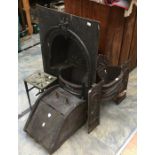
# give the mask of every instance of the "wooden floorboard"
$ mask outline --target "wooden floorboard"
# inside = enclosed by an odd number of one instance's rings
[[[131,140],[127,145],[121,154],[122,155],[137,155],[137,133],[136,133]]]

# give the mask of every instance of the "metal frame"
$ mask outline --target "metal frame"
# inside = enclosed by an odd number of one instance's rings
[[[32,106],[29,92],[35,88],[39,90],[39,92],[35,95],[37,96],[41,93],[43,93],[46,89],[47,88],[41,89],[37,87],[33,86],[30,88],[28,88],[28,83],[31,84],[25,80],[24,79],[24,83],[27,96],[30,109],[32,110]]]
[[[26,78],[24,80],[24,84],[27,96],[30,109],[32,110],[32,106],[29,92],[35,88],[39,90],[39,92],[35,95],[37,96],[42,93],[54,83],[57,78],[53,76],[52,75],[53,80],[50,80],[52,81],[48,83],[50,84],[46,84],[48,85],[42,87],[42,88],[38,86],[35,84],[33,84],[34,80],[34,78],[32,83],[31,79],[32,81],[31,76],[32,76],[36,74],[37,73],[37,74],[40,73],[47,76],[52,76],[48,74],[43,72],[38,71],[38,72],[36,72],[32,74]],[[30,88],[28,88],[28,84],[32,85],[32,87]]]

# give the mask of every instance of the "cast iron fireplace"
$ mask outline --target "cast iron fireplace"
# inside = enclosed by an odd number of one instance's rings
[[[24,130],[41,145],[45,147],[48,152],[52,153],[58,149],[63,143],[66,140],[85,123],[87,122],[88,133],[92,131],[99,124],[100,112],[100,104],[104,104],[104,101],[114,100],[118,105],[126,96],[126,92],[128,80],[128,74],[129,72],[127,64],[120,66],[111,66],[106,59],[106,57],[98,53],[99,31],[99,22],[92,20],[79,17],[62,12],[58,12],[44,7],[38,6],[38,14],[40,22],[40,35],[44,72],[57,77],[57,81],[38,98],[26,123]]]

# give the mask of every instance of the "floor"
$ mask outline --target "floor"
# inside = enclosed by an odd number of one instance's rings
[[[131,140],[127,145],[123,151],[122,150],[122,155],[137,155],[137,133],[136,133]]]
[[[94,131],[87,135],[86,128],[86,124],[81,128],[70,138],[60,147],[60,149],[55,152],[54,155],[98,155],[115,155],[119,154],[128,155],[126,151],[122,152],[126,143],[133,135],[136,131],[137,121],[137,78],[137,71],[135,68],[130,74],[129,82],[128,87],[127,93],[127,97],[119,106],[112,102],[101,103],[101,117],[100,124]],[[23,83],[23,79],[34,72],[38,70],[43,70],[41,52],[40,44],[29,49],[19,53],[19,100],[18,113],[21,114],[29,108],[27,99]],[[29,113],[22,115],[18,121],[19,145],[18,150],[19,148],[19,155],[47,155],[48,153],[39,145],[22,130],[28,117]],[[26,48],[30,42],[31,45],[39,40],[38,35],[34,35],[31,39],[24,43],[24,45]],[[31,94],[32,103],[35,103],[37,90],[33,90]],[[127,146],[128,150],[131,150],[130,146]]]

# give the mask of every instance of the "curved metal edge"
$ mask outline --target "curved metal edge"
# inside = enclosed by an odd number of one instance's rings
[[[48,94],[49,92],[53,91],[60,86],[57,84],[55,85],[52,87],[51,87],[41,94],[37,99],[34,106],[33,107],[31,112],[28,117],[27,121],[24,127],[24,131],[26,131],[26,127],[27,128],[29,123],[30,123],[32,117],[40,102],[42,98]]]
[[[81,103],[83,104],[79,104],[76,108],[71,111],[73,112],[68,113],[70,114],[66,116],[68,117],[65,117],[64,123],[62,124],[60,128],[61,128],[60,131],[61,132],[58,132],[56,140],[57,140],[55,143],[54,147],[56,148],[53,150],[52,149],[47,152],[52,153],[54,153],[60,146],[61,148],[61,146],[65,141],[66,140],[71,136],[83,125],[84,125],[85,121],[86,123],[87,117],[85,119],[78,128],[74,130],[65,138],[63,138],[65,139],[61,141],[59,145],[58,142],[59,144],[59,138],[63,131],[65,124],[66,126],[66,121],[74,111],[75,111],[82,106],[84,106],[83,109],[84,107],[86,111],[86,107],[85,103]]]

